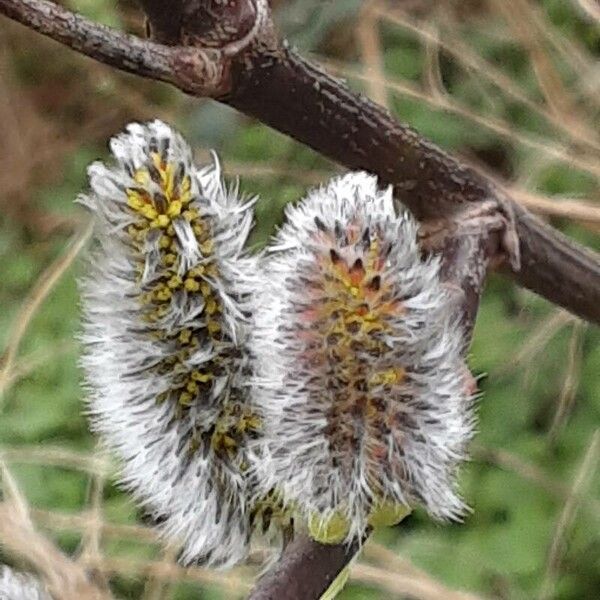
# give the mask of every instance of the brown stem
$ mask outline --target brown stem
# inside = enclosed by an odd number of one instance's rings
[[[0,0],[0,13],[42,34],[94,59],[121,70],[157,80],[173,82],[173,70],[171,62],[171,49],[122,33],[106,26],[95,23],[56,4],[45,0]]]
[[[93,22],[60,6],[46,0],[0,0],[0,13],[93,59],[120,70],[148,78],[171,83],[186,92],[199,96],[220,96],[227,90],[229,61],[218,51],[210,48],[172,47],[141,39]]]
[[[278,562],[264,575],[259,580],[247,600],[280,600],[284,598],[288,600],[318,600],[336,577],[353,558],[357,550],[357,545],[348,547],[343,545],[322,545],[305,536],[298,536],[286,549]]]

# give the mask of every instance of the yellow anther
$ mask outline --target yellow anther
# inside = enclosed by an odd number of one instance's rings
[[[233,449],[237,447],[237,443],[233,437],[226,435],[224,435],[222,440],[223,446],[227,449]]]
[[[191,336],[191,330],[189,329],[185,329],[180,332],[180,333],[178,338],[180,343],[184,344],[188,344],[190,340]]]
[[[192,278],[199,277],[203,275],[205,271],[205,267],[203,265],[199,265],[195,267],[194,267],[188,271],[188,276]]]
[[[212,253],[214,247],[214,243],[212,239],[209,239],[199,244],[200,249],[202,253],[204,256],[208,255]]]
[[[381,385],[393,385],[402,382],[405,376],[405,370],[401,367],[395,367],[397,368],[392,368],[373,374],[370,379],[369,383],[374,386]]]
[[[198,216],[198,211],[194,209],[188,209],[183,212],[183,216],[186,221],[190,222],[197,218]]]
[[[189,193],[191,189],[191,181],[190,177],[186,175],[182,181],[180,186],[181,192],[182,195],[186,194],[190,194]]]
[[[181,286],[183,282],[180,276],[176,275],[174,275],[168,280],[167,285],[171,290],[181,287]]]
[[[191,405],[193,398],[192,394],[190,394],[190,393],[186,391],[181,393],[178,400],[179,404],[183,406],[187,406]]]
[[[210,373],[203,373],[199,371],[193,371],[191,375],[192,379],[195,381],[201,382],[202,383],[206,383],[213,379],[213,375]]]
[[[210,334],[212,335],[221,331],[221,327],[219,323],[215,321],[211,320],[207,323],[207,328]]]
[[[129,207],[137,211],[138,211],[146,204],[142,198],[139,193],[133,190],[127,190],[127,203]]]
[[[169,248],[172,242],[171,238],[167,235],[162,235],[159,242],[159,245],[161,249],[165,249]]]
[[[162,228],[166,228],[170,223],[170,217],[164,214],[159,214],[153,223],[154,226],[156,223],[156,226]]]
[[[187,383],[186,388],[187,391],[193,394],[197,392],[198,388],[198,386],[196,382],[192,380]]]
[[[174,228],[172,224],[171,224],[167,227],[166,231],[167,235],[169,235],[172,239],[175,235],[175,231]]]
[[[212,277],[217,277],[219,273],[218,274],[218,269],[216,263],[210,263],[206,268],[206,275]]]
[[[154,295],[157,300],[162,301],[166,301],[170,300],[172,296],[172,292],[171,291],[168,287],[164,286],[159,289],[155,291]]]
[[[156,311],[157,317],[161,318],[165,317],[171,309],[168,305],[162,305],[158,307],[157,307]]]
[[[164,255],[162,259],[162,262],[167,266],[171,266],[175,264],[176,260],[176,255],[172,253],[167,253],[169,254]]]
[[[165,193],[168,198],[172,198],[174,193],[174,166],[171,162],[165,166],[163,177],[163,184],[165,189]]]
[[[192,229],[196,237],[200,237],[204,232],[204,228],[202,224],[195,223],[192,225]]]
[[[177,200],[172,200],[174,201],[171,201],[167,209],[167,214],[169,217],[174,218],[180,215],[182,209],[182,205],[181,201]]]
[[[195,280],[191,278],[187,278],[184,283],[184,285],[185,289],[189,292],[196,292],[201,288],[201,284],[200,284]]]
[[[207,300],[205,308],[207,314],[212,315],[218,310],[218,305],[214,298],[213,299],[212,297]]]
[[[146,188],[150,180],[149,172],[145,169],[139,169],[133,176],[134,181],[139,185]]]
[[[211,291],[211,287],[209,283],[203,280],[200,284],[200,290],[203,296],[206,297],[210,295]]]

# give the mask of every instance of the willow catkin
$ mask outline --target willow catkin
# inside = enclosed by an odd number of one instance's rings
[[[168,538],[183,543],[181,561],[228,567],[247,556],[251,527],[247,472],[250,459],[247,441],[257,435],[260,424],[249,402],[247,380],[248,361],[246,347],[251,307],[251,294],[255,286],[256,260],[243,252],[252,221],[251,202],[238,199],[237,190],[224,187],[218,161],[198,169],[194,164],[190,149],[181,136],[159,120],[145,125],[133,124],[109,143],[115,164],[94,163],[89,169],[91,192],[80,199],[95,215],[96,241],[82,286],[84,324],[82,361],[89,393],[89,412],[93,427],[122,463],[122,483],[141,502]]]
[[[255,394],[259,400],[267,450],[257,467],[257,478],[266,489],[278,489],[285,503],[302,515],[315,539],[334,542],[360,539],[370,524],[399,521],[414,505],[421,505],[437,519],[458,519],[466,509],[457,491],[457,472],[473,432],[472,396],[461,353],[461,331],[453,314],[453,300],[439,280],[439,261],[422,258],[416,239],[417,225],[407,212],[395,213],[391,190],[379,191],[375,178],[359,172],[335,179],[286,212],[287,221],[270,246],[262,265],[264,281],[252,344],[256,359]]]
[[[52,600],[51,596],[39,580],[31,574],[16,572],[7,566],[3,565],[0,568],[0,600]]]

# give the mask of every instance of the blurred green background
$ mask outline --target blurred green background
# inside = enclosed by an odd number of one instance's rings
[[[167,86],[114,72],[3,19],[0,23],[0,260],[0,456],[29,503],[35,524],[70,554],[97,567],[99,580],[110,575],[113,592],[120,598],[235,598],[241,588],[234,580],[249,581],[246,569],[208,581],[168,581],[147,566],[165,555],[160,547],[144,538],[140,516],[129,499],[115,488],[112,467],[90,475],[101,458],[86,425],[77,363],[79,314],[76,280],[82,266],[69,263],[68,248],[88,217],[72,202],[86,184],[85,167],[93,159],[107,157],[106,140],[130,121],[160,117],[177,126],[205,158],[207,148],[216,148],[229,175],[239,175],[244,192],[260,195],[253,246],[262,244],[280,220],[285,203],[299,199],[308,186],[326,178],[338,168],[293,141],[216,103],[188,98]],[[462,156],[501,179],[517,196],[557,227],[590,246],[600,249],[600,23],[575,0],[498,0],[363,2],[356,0],[283,0],[275,2],[276,20],[292,43],[348,80],[351,86],[388,104],[391,111],[445,148]],[[471,462],[464,470],[462,489],[474,512],[461,524],[439,525],[418,512],[399,526],[377,534],[378,547],[362,557],[376,571],[360,570],[339,598],[356,599],[449,597],[404,592],[392,582],[409,572],[394,557],[409,561],[430,584],[465,590],[484,598],[577,600],[600,598],[600,333],[500,277],[492,276],[484,297],[472,348],[471,367],[481,378],[480,424]],[[68,5],[102,22],[139,33],[144,29],[135,3],[103,0],[68,0]],[[102,532],[86,530],[82,519],[95,511],[106,521]],[[20,565],[19,559],[4,552],[3,561]]]

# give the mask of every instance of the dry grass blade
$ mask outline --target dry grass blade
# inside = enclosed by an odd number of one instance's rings
[[[555,442],[563,429],[570,413],[572,409],[579,383],[582,354],[583,337],[586,327],[584,323],[579,321],[574,324],[570,338],[567,359],[566,374],[558,401],[558,405],[548,435],[551,444]]]
[[[52,290],[62,275],[66,272],[86,243],[92,233],[92,226],[90,222],[88,225],[73,237],[66,250],[51,264],[37,281],[33,288],[23,302],[23,306],[16,318],[2,358],[2,369],[0,373],[0,397],[2,397],[8,383],[11,379],[11,374],[21,341],[31,321],[38,310]]]
[[[531,6],[529,17],[546,40],[559,52],[561,57],[576,75],[574,84],[582,94],[586,96],[586,102],[595,107],[600,106],[600,66],[596,57],[592,56],[584,46],[580,44],[571,36],[565,36],[563,32],[549,21],[538,7]]]
[[[241,598],[250,588],[251,578],[244,573],[242,569],[236,569],[224,572],[193,567],[184,568],[168,561],[158,561],[105,557],[102,568],[107,575],[116,575],[145,579],[149,577],[162,581],[200,583],[207,585],[219,586],[227,599]]]
[[[593,435],[575,478],[571,494],[564,506],[555,528],[547,559],[546,572],[539,596],[539,600],[548,600],[553,597],[556,585],[561,558],[565,548],[565,540],[577,514],[581,497],[591,483],[600,455],[600,429],[596,429]]]
[[[523,479],[536,485],[563,502],[570,498],[573,492],[567,485],[551,477],[536,465],[529,463],[512,453],[502,449],[496,449],[475,445],[473,452],[476,459],[488,463],[515,474]],[[580,499],[589,516],[600,522],[600,501],[586,494],[580,494]]]
[[[517,201],[537,214],[555,217],[566,218],[587,224],[596,224],[600,223],[600,206],[592,203],[573,199],[552,199],[516,188],[511,188],[508,193]]]
[[[384,70],[383,61],[378,30],[379,25],[378,12],[379,0],[371,0],[364,3],[359,17],[357,20],[356,32],[363,64],[367,73],[370,72],[374,74],[377,79],[373,81],[369,87],[369,95],[373,101],[389,109],[387,88],[379,82],[384,80]]]
[[[562,328],[575,321],[576,318],[565,311],[561,310],[557,310],[539,324],[533,332],[524,342],[516,353],[496,374],[499,376],[508,374],[519,368],[524,364],[531,364],[533,358],[543,350],[549,342]]]
[[[84,531],[81,541],[80,553],[78,558],[78,562],[91,572],[97,585],[103,589],[109,590],[109,582],[105,575],[99,568],[102,564],[103,558],[102,546],[103,520],[103,508],[102,510],[105,479],[104,474],[96,473],[90,475],[88,486],[88,498],[89,508],[86,513],[88,524]]]
[[[425,575],[426,573],[417,567],[409,560],[397,554],[393,551],[384,546],[373,541],[369,540],[365,546],[363,552],[363,556],[368,560],[376,563],[387,570],[394,572],[398,571],[415,576]]]
[[[530,99],[516,83],[491,63],[483,58],[476,52],[462,39],[457,34],[458,26],[454,23],[450,26],[445,28],[443,39],[439,38],[408,15],[400,10],[378,10],[379,16],[388,22],[412,32],[426,43],[435,43],[467,69],[490,83],[500,92],[536,113],[557,130],[567,135],[577,142],[584,144],[596,152],[600,152],[600,144],[592,128],[585,130],[573,126],[570,121],[565,121]],[[444,18],[445,22],[451,22],[452,18],[448,11],[444,11]]]
[[[153,576],[150,576],[145,582],[141,600],[162,600],[172,584],[173,583]],[[178,550],[176,548],[168,547],[163,551],[163,561],[168,564],[176,564],[176,559]]]
[[[39,446],[18,446],[16,447],[0,447],[0,460],[10,463],[27,464],[33,464],[80,470],[94,475],[105,476],[115,471],[114,467],[107,457],[100,457],[95,454],[85,454],[80,451],[74,451],[61,447]]]
[[[5,392],[20,380],[35,372],[41,367],[54,360],[62,358],[65,354],[74,349],[75,345],[71,339],[66,341],[57,343],[48,349],[37,350],[23,357],[15,362],[11,371],[3,382],[4,387],[0,389],[0,393]]]
[[[450,590],[429,576],[400,573],[386,570],[366,564],[360,563],[352,566],[350,576],[351,580],[376,587],[386,592],[386,598],[396,597],[417,600],[481,600],[482,597],[470,593]]]
[[[45,581],[51,594],[62,600],[79,600],[83,598],[91,600],[109,600],[111,596],[90,583],[84,569],[68,558],[46,538],[36,531],[29,517],[29,510],[25,499],[5,466],[3,470],[3,481],[4,501],[0,505],[0,540],[5,551],[32,565]]]
[[[87,530],[90,526],[90,519],[88,514],[69,514],[33,508],[31,511],[31,515],[34,521],[46,528],[60,532],[69,531],[81,533]],[[110,523],[105,521],[102,525],[102,530],[104,537],[128,539],[132,539],[142,543],[155,544],[159,543],[158,535],[152,528],[141,525],[130,525]]]
[[[498,13],[504,16],[509,25],[528,53],[540,88],[548,105],[557,117],[570,121],[574,121],[575,110],[573,101],[566,89],[559,75],[542,42],[529,0],[514,0],[509,4],[501,0],[493,0],[492,4]]]

